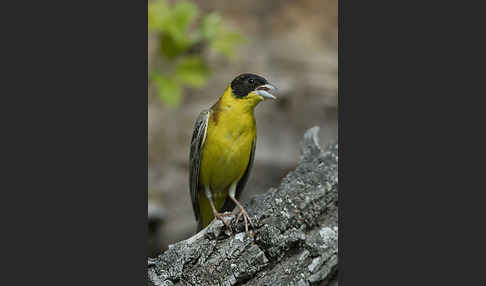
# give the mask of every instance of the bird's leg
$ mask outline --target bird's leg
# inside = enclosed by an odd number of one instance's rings
[[[231,186],[229,192],[229,197],[230,197],[232,201],[234,201],[236,205],[240,208],[240,213],[237,218],[236,221],[238,221],[241,215],[242,216],[243,216],[245,224],[245,231],[248,232],[248,223],[249,221],[253,229],[255,228],[248,214],[241,204],[240,203],[235,197],[237,182],[234,182]]]
[[[214,203],[212,199],[212,194],[208,186],[205,189],[205,193],[208,199],[213,212],[214,217],[221,220],[232,233],[232,229],[229,223],[224,220],[223,216],[225,216],[225,214],[219,213],[216,209]]]

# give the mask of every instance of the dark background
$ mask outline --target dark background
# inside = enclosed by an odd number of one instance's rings
[[[2,47],[4,77],[2,83],[2,163],[4,167],[1,180],[2,262],[2,286],[47,283],[51,285],[142,285],[146,284],[147,241],[147,3],[84,1],[75,4],[66,2],[5,2]],[[339,57],[339,225],[340,234],[339,285],[478,285],[483,281],[482,256],[484,252],[482,181],[482,164],[484,156],[482,74],[484,63],[484,46],[482,39],[484,20],[481,7],[473,7],[471,3],[407,1],[395,2],[385,1],[341,2]]]

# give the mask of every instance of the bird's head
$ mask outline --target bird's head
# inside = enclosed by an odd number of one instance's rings
[[[231,88],[233,97],[239,100],[243,100],[251,102],[255,104],[255,105],[262,101],[266,99],[276,99],[276,97],[270,93],[277,88],[272,85],[264,78],[260,76],[253,74],[247,73],[239,75],[232,81],[230,86]]]

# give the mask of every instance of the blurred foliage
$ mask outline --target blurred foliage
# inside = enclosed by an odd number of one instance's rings
[[[165,0],[155,0],[148,3],[148,30],[156,36],[158,47],[156,57],[152,60],[153,66],[149,76],[151,83],[157,90],[159,98],[168,105],[174,107],[179,105],[184,87],[199,88],[203,87],[207,82],[210,70],[204,56],[204,52],[213,52],[222,55],[230,60],[234,60],[236,46],[244,42],[244,37],[237,32],[230,30],[224,23],[220,15],[215,12],[203,15],[196,5],[187,1],[178,1],[172,4]]]

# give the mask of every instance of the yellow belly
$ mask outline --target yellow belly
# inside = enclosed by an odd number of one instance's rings
[[[255,131],[250,129],[244,130],[229,130],[220,124],[213,127],[209,126],[205,144],[202,152],[201,173],[201,183],[205,186],[209,186],[214,196],[217,197],[220,192],[225,192],[228,187],[235,181],[239,180],[245,172],[248,165],[253,141],[255,137]]]
[[[219,211],[228,195],[228,189],[233,182],[240,180],[247,168],[249,162],[252,145],[256,135],[256,131],[253,117],[249,118],[238,118],[240,120],[233,120],[237,118],[224,118],[224,113],[216,124],[210,121],[207,132],[206,139],[202,152],[200,180],[201,185],[209,187],[213,196],[213,200],[216,208]]]

